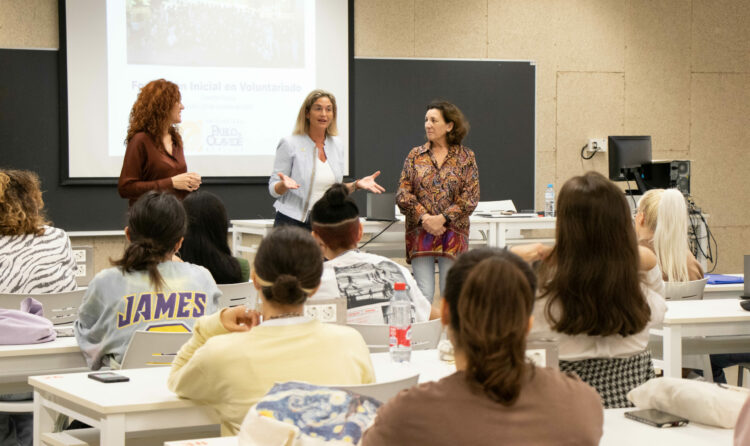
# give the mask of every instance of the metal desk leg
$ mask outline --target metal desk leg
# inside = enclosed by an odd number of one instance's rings
[[[663,347],[664,369],[664,377],[670,377],[681,378],[682,364],[682,344],[681,346],[682,329],[682,325],[665,325],[663,328]]]

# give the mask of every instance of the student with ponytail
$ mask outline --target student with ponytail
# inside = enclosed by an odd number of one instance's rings
[[[688,229],[688,215],[685,200],[681,192],[676,189],[653,189],[646,192],[639,202],[638,211],[635,217],[636,229],[640,245],[645,246],[654,251],[662,272],[663,280],[670,282],[683,282],[703,279],[703,270],[689,249],[687,237]]]
[[[268,392],[275,382],[302,381],[319,385],[353,385],[375,382],[367,345],[357,331],[349,327],[322,323],[304,316],[304,302],[318,289],[323,268],[321,251],[309,232],[295,226],[281,226],[263,239],[255,256],[252,275],[253,283],[259,293],[262,309],[258,312],[241,307],[227,308],[216,314],[198,320],[191,340],[183,346],[174,361],[168,382],[169,388],[180,396],[214,407],[222,420],[222,434],[235,436],[249,408]]]
[[[156,331],[190,331],[198,317],[215,312],[221,293],[208,270],[200,266],[173,260],[174,254],[180,247],[188,224],[183,206],[174,195],[152,191],[141,196],[130,209],[125,235],[130,243],[121,259],[111,261],[115,267],[100,271],[88,286],[75,323],[75,336],[90,368],[98,369],[105,365],[117,369],[133,334],[137,330]]]
[[[596,391],[575,377],[553,369],[535,367],[525,358],[526,338],[533,322],[532,309],[534,302],[536,279],[528,264],[510,252],[496,249],[484,248],[461,254],[448,273],[442,309],[442,321],[448,328],[448,335],[454,346],[457,372],[437,382],[425,383],[403,392],[380,408],[374,425],[364,433],[363,445],[392,445],[523,444],[546,445],[560,444],[597,445],[602,434],[603,410]]]

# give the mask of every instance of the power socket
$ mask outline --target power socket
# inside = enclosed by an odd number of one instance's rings
[[[322,322],[336,322],[336,304],[309,304],[304,306],[304,310],[305,316],[315,319],[317,319]]]
[[[81,263],[86,262],[86,250],[84,249],[77,249],[73,248],[72,250],[74,258],[75,263]]]
[[[607,152],[607,138],[590,138],[587,145],[586,150],[588,152]]]

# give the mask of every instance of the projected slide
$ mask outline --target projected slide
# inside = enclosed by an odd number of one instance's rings
[[[68,43],[69,129],[69,177],[118,177],[121,166],[130,110],[141,87],[153,79],[165,78],[179,85],[184,107],[180,127],[189,170],[205,176],[238,177],[270,175],[276,146],[280,138],[291,133],[302,99],[314,88],[327,88],[337,96],[339,108],[339,127],[342,138],[347,138],[348,45],[346,1],[274,0],[121,0],[102,2],[88,0],[66,2]],[[100,43],[92,42],[91,34],[106,34]],[[101,26],[92,25],[90,17],[101,15]]]

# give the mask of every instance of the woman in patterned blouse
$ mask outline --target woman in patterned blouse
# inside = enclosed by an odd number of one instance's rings
[[[425,117],[426,144],[412,149],[406,158],[400,179],[396,202],[406,218],[406,245],[407,261],[411,263],[415,278],[424,296],[432,301],[434,293],[434,262],[439,265],[441,295],[444,289],[447,272],[458,254],[468,250],[469,218],[479,199],[479,183],[478,170],[474,153],[460,144],[469,131],[469,124],[456,106],[447,101],[429,103]]]

